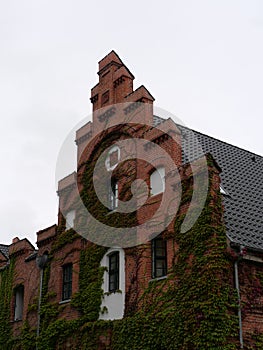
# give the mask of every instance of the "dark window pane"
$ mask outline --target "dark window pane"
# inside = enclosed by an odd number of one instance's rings
[[[72,292],[72,264],[68,264],[63,267],[63,281],[62,296],[62,300],[67,300],[71,298]]]
[[[115,252],[110,255],[109,256],[109,292],[113,292],[119,289],[119,252]]]
[[[167,256],[166,241],[161,238],[157,238],[152,241],[152,277],[155,278],[161,277],[166,275],[167,273]]]

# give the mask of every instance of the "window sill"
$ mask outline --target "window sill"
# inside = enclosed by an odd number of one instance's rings
[[[117,207],[113,209],[109,209],[109,212],[105,215],[107,216],[112,214],[118,212],[118,207]]]
[[[118,290],[120,289],[114,291],[108,292],[104,292],[104,295],[107,296],[115,294],[122,294],[122,290]]]
[[[16,320],[11,320],[10,323],[18,323],[23,321],[23,319],[14,319]]]
[[[60,306],[62,304],[66,304],[71,302],[71,299],[66,299],[68,300],[63,300],[59,302]]]
[[[163,276],[155,278],[150,279],[149,282],[151,282],[163,280],[167,279],[167,275],[165,276]]]
[[[153,204],[161,201],[162,200],[163,192],[156,194],[152,195],[152,194],[149,196],[147,202],[146,200],[146,204]]]

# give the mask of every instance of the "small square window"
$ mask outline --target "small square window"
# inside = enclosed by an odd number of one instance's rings
[[[105,161],[105,165],[107,170],[110,171],[114,170],[118,164],[120,160],[120,149],[119,147],[115,145],[109,151]]]

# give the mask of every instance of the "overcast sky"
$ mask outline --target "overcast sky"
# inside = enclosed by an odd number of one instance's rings
[[[0,185],[1,201],[1,243],[10,244],[13,237],[26,237],[35,243],[37,231],[57,222],[57,202],[55,175],[56,160],[63,141],[72,128],[91,112],[90,90],[97,82],[98,62],[113,48],[135,76],[135,88],[144,83],[156,100],[155,104],[176,115],[189,127],[251,151],[257,154],[263,155],[262,131],[263,127],[263,0],[223,0],[217,1],[205,0],[141,1],[135,0],[126,3],[122,1],[46,0],[1,0],[0,17],[0,35],[1,53],[0,57],[1,137],[0,155],[2,168]]]

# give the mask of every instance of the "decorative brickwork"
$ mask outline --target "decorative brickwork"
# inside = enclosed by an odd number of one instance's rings
[[[65,349],[97,349],[120,350],[127,349],[160,350],[239,349],[241,344],[246,350],[263,348],[263,256],[261,251],[243,247],[228,240],[223,216],[224,206],[220,192],[221,170],[211,153],[205,156],[206,170],[197,162],[185,163],[186,154],[182,150],[189,136],[181,138],[181,128],[170,119],[166,120],[153,115],[153,97],[143,85],[133,91],[134,77],[113,50],[99,62],[99,82],[91,91],[91,102],[93,106],[93,120],[76,131],[77,159],[77,171],[60,180],[58,185],[59,207],[57,224],[37,232],[37,250],[25,239],[15,239],[10,246],[0,245],[0,349],[34,349],[37,345],[38,350]],[[123,227],[131,229],[149,221],[162,204],[165,191],[151,196],[150,177],[159,165],[165,168],[165,184],[173,175],[172,170],[162,163],[161,151],[165,152],[176,166],[178,176],[172,187],[175,202],[171,205],[179,204],[177,213],[158,236],[165,241],[165,275],[155,279],[153,272],[153,246],[151,241],[155,236],[155,225],[148,240],[135,246],[126,246],[121,250],[124,263],[124,281],[120,283],[116,274],[119,270],[118,261],[114,259],[114,267],[107,266],[109,247],[93,243],[100,233],[100,227],[84,219],[83,206],[100,222],[115,228]],[[96,162],[106,149],[113,149],[104,160],[117,184],[118,201],[129,202],[133,196],[131,185],[135,179],[143,180],[148,187],[147,199],[138,210],[124,214],[106,207],[100,201],[94,188],[93,177]],[[198,219],[186,233],[180,230],[191,205],[193,216],[198,208],[198,196],[193,200],[194,176],[201,184],[205,179],[205,170],[208,177],[208,188],[205,203]],[[158,159],[154,166],[143,159],[130,159],[122,161],[122,149],[115,146],[117,141],[143,139],[143,150],[150,159]],[[117,299],[122,292],[125,300],[123,320],[102,316],[107,310],[107,300]],[[63,296],[63,271],[65,266],[72,266],[72,275],[66,283],[71,283],[66,300]],[[108,276],[109,271],[114,272],[115,284],[119,289],[112,292],[103,279]],[[66,213],[75,212],[73,228],[66,229]],[[15,320],[15,310],[22,298],[22,319]],[[17,296],[15,292],[21,286],[24,293]]]

